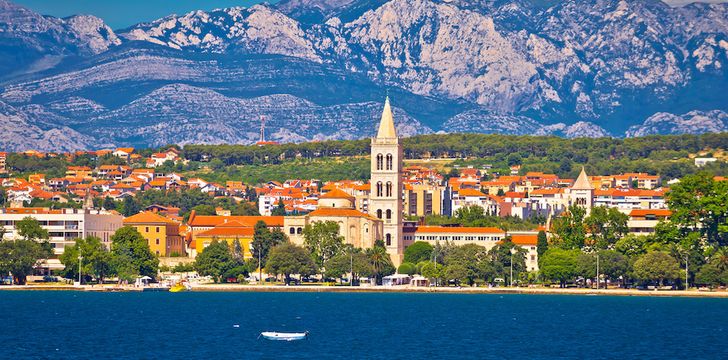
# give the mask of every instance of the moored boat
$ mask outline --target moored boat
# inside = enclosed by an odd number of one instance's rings
[[[263,332],[259,335],[269,340],[287,341],[291,341],[300,340],[306,339],[309,333],[308,331],[301,333],[294,333],[272,332]]]

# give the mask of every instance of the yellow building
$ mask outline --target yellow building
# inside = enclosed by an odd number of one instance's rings
[[[174,254],[181,256],[185,256],[184,244],[179,229],[181,224],[155,213],[149,212],[142,212],[133,216],[124,219],[124,225],[134,227],[147,241],[152,252],[158,256],[171,256]]]
[[[404,193],[404,208],[405,214],[412,216],[418,216],[423,217],[429,215],[439,215],[443,213],[442,205],[443,203],[444,186],[425,184],[407,184]]]
[[[227,242],[232,250],[236,239],[240,243],[244,259],[252,258],[252,253],[250,248],[254,235],[254,228],[236,221],[230,221],[218,225],[211,229],[198,233],[194,238],[196,252],[200,253],[215,240]]]

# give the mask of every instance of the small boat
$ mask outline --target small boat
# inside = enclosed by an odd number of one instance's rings
[[[177,283],[169,289],[169,291],[174,293],[178,292],[189,291],[191,290],[191,288],[188,283],[184,282],[179,282]]]
[[[286,341],[290,341],[301,340],[306,339],[309,333],[308,331],[301,333],[294,333],[272,332],[262,332],[259,337],[261,336],[269,340]]]

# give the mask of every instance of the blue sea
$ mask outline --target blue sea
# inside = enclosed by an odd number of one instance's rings
[[[368,293],[97,293],[34,291],[1,291],[0,298],[2,313],[0,324],[0,359],[412,359],[620,359],[728,359],[728,299],[529,295]],[[259,332],[268,331],[310,331],[310,338],[304,341],[280,342],[258,339]]]

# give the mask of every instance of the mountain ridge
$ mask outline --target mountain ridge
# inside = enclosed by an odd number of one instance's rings
[[[675,118],[697,111],[709,126],[683,120],[679,132],[724,131],[721,112],[728,111],[728,5],[691,4],[677,9],[654,1],[636,3],[617,0],[566,0],[537,5],[531,0],[480,1],[476,0],[285,0],[275,5],[263,4],[174,15],[114,31],[96,17],[83,15],[61,19],[41,16],[4,0],[0,0],[0,8],[7,10],[0,18],[0,51],[26,56],[9,64],[0,60],[0,70],[13,68],[12,75],[0,75],[0,99],[19,112],[45,119],[45,129],[69,128],[96,139],[104,133],[104,144],[156,145],[151,124],[131,123],[120,114],[165,122],[160,128],[172,129],[186,117],[230,124],[230,104],[221,103],[215,93],[258,112],[262,107],[250,102],[288,94],[268,129],[283,141],[304,141],[328,138],[357,138],[371,136],[365,125],[377,118],[368,108],[381,102],[387,90],[405,115],[408,132],[488,132],[550,134],[569,137],[669,132]],[[190,104],[217,103],[203,118],[192,109],[166,119],[151,108],[132,111],[135,100],[179,101],[191,93],[181,85],[212,91],[195,93],[201,98],[186,98]],[[179,139],[179,133],[163,134],[160,138],[208,142],[223,140],[252,143],[258,127],[254,120],[245,120],[235,130],[219,128],[221,137]],[[348,130],[337,127],[336,119],[363,115]],[[285,107],[295,98],[314,104],[295,108]],[[123,131],[99,119],[134,125]],[[316,131],[301,127],[301,119],[309,119]],[[31,51],[17,44],[32,44],[42,51]],[[168,96],[169,89],[179,89],[179,96]],[[184,107],[171,103],[166,106],[179,110]],[[3,138],[0,147],[13,142]]]

